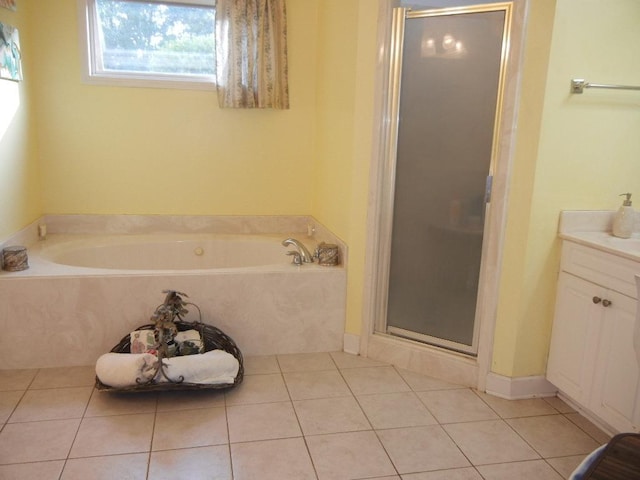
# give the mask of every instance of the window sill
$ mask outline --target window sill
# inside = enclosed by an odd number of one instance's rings
[[[146,88],[174,89],[191,90],[201,90],[212,91],[216,90],[216,86],[214,82],[208,81],[192,80],[159,79],[127,77],[103,75],[85,75],[83,77],[83,83],[89,85],[106,86],[123,87]]]

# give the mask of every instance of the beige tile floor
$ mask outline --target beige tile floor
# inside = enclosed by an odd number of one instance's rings
[[[607,436],[557,398],[508,401],[363,358],[340,353],[247,357],[245,381],[236,390],[158,393],[121,395],[93,390],[93,367],[10,371],[0,371],[0,479],[153,479],[313,480],[317,479],[440,480],[565,479],[586,454],[608,440]]]

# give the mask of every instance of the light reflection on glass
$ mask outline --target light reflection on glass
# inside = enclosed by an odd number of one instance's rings
[[[465,56],[467,52],[464,43],[453,35],[448,33],[442,36],[441,40],[438,40],[425,31],[422,38],[421,45],[421,57],[424,58],[430,57],[435,58],[461,58]]]

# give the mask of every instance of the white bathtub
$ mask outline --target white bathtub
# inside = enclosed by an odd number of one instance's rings
[[[49,366],[72,366],[93,364],[100,354],[110,350],[126,334],[139,325],[148,323],[151,314],[164,297],[161,290],[170,289],[185,292],[191,301],[200,307],[205,322],[216,326],[232,337],[245,355],[264,355],[342,350],[346,303],[346,267],[322,267],[315,264],[294,266],[281,243],[289,235],[298,238],[312,250],[319,239],[306,238],[303,233],[224,234],[172,233],[158,234],[100,235],[94,234],[50,234],[47,239],[27,245],[30,269],[19,272],[0,272],[0,368],[35,368]],[[186,320],[197,319],[193,308]]]
[[[61,235],[49,236],[46,241],[37,243],[33,252],[43,260],[57,264],[98,269],[121,270],[143,270],[164,271],[230,269],[239,268],[287,265],[291,263],[291,257],[286,256],[287,249],[280,245],[286,234],[173,234],[147,235]]]

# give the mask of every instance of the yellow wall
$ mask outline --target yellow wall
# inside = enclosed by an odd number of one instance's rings
[[[21,28],[26,80],[20,84],[0,83],[0,95],[18,84],[20,107],[0,140],[0,239],[45,213],[216,214],[312,214],[347,242],[350,248],[347,333],[360,333],[368,188],[371,157],[378,2],[370,0],[288,0],[291,107],[289,111],[219,110],[213,92],[92,86],[81,83],[76,0],[20,0],[18,13],[0,9],[0,19]],[[602,82],[638,83],[640,64],[638,57],[640,6],[636,0],[533,0],[530,7],[516,152],[512,173],[493,366],[495,372],[511,376],[544,374],[558,265],[557,218],[561,209],[614,209],[619,204],[617,194],[627,190],[640,193],[640,124],[637,93],[589,91],[580,97],[567,95],[569,78],[580,75]],[[8,116],[1,108],[0,125]]]
[[[214,91],[112,87],[86,85],[81,82],[76,0],[30,0],[36,8],[32,8],[33,42],[40,47],[34,53],[38,79],[35,90],[35,99],[38,109],[35,119],[39,133],[38,142],[41,148],[44,207],[45,213],[138,214],[224,214],[244,215],[310,214],[313,194],[312,181],[316,102],[316,65],[317,9],[315,0],[291,0],[287,2],[289,18],[289,62],[292,108],[287,111],[218,109]]]
[[[24,58],[22,64],[24,81],[18,82],[0,80],[0,240],[19,230],[39,217],[41,213],[41,205],[37,159],[34,138],[34,132],[29,123],[31,106],[30,87],[33,81],[34,73],[30,56],[34,49],[29,22],[29,3],[19,2],[19,9],[15,12],[0,7],[0,22],[18,28],[22,53]]]
[[[365,253],[367,242],[367,216],[369,204],[369,190],[371,159],[375,141],[371,119],[374,117],[375,97],[376,63],[378,59],[377,38],[378,2],[360,0],[358,20],[358,54],[355,66],[356,86],[354,107],[352,156],[353,160],[350,166],[351,181],[349,223],[350,227],[348,239],[349,249],[349,272],[347,290],[347,316],[346,333],[361,334],[363,302],[363,292],[365,280]]]
[[[81,83],[77,1],[21,0],[32,5],[30,17],[34,44],[40,46],[29,54],[38,70],[32,91],[36,108],[31,122],[37,129],[44,205],[19,226],[43,213],[132,214],[313,214],[351,246],[347,331],[360,333],[369,163],[370,159],[377,18],[377,3],[365,0],[287,0],[288,9],[291,110],[283,111],[220,110],[213,92],[97,86]],[[19,186],[22,194],[29,191],[28,185]],[[27,205],[23,200],[7,204]]]
[[[583,95],[569,95],[570,78],[583,77],[594,82],[640,84],[640,53],[634,46],[640,45],[640,3],[634,0],[557,0],[541,127],[538,132],[536,115],[540,92],[535,83],[528,84],[530,69],[524,72],[523,96],[513,180],[511,190],[499,308],[495,339],[493,371],[509,376],[541,375],[545,372],[555,297],[555,288],[559,266],[558,216],[561,210],[614,210],[620,203],[619,192],[640,192],[640,98],[636,92],[612,92],[588,89]],[[530,50],[534,43],[528,43],[528,66],[544,63],[544,52]],[[537,10],[540,26],[547,22],[550,11]],[[534,12],[541,5],[533,1]]]
[[[366,222],[372,140],[373,92],[375,77],[376,44],[378,5],[370,0],[321,0],[319,25],[318,98],[317,163],[315,173],[315,197],[313,207],[313,215],[340,237],[349,245],[349,268],[347,300],[347,317],[346,332],[360,335],[362,316],[362,296],[364,277],[364,258],[366,243]]]
[[[350,186],[352,158],[354,105],[355,95],[355,65],[357,58],[357,40],[358,2],[353,0],[322,0],[322,7],[319,12],[318,61],[318,95],[317,99],[318,117],[317,143],[316,148],[318,160],[314,174],[315,194],[314,210],[320,221],[325,222],[328,227],[340,235],[346,235],[349,229]]]

